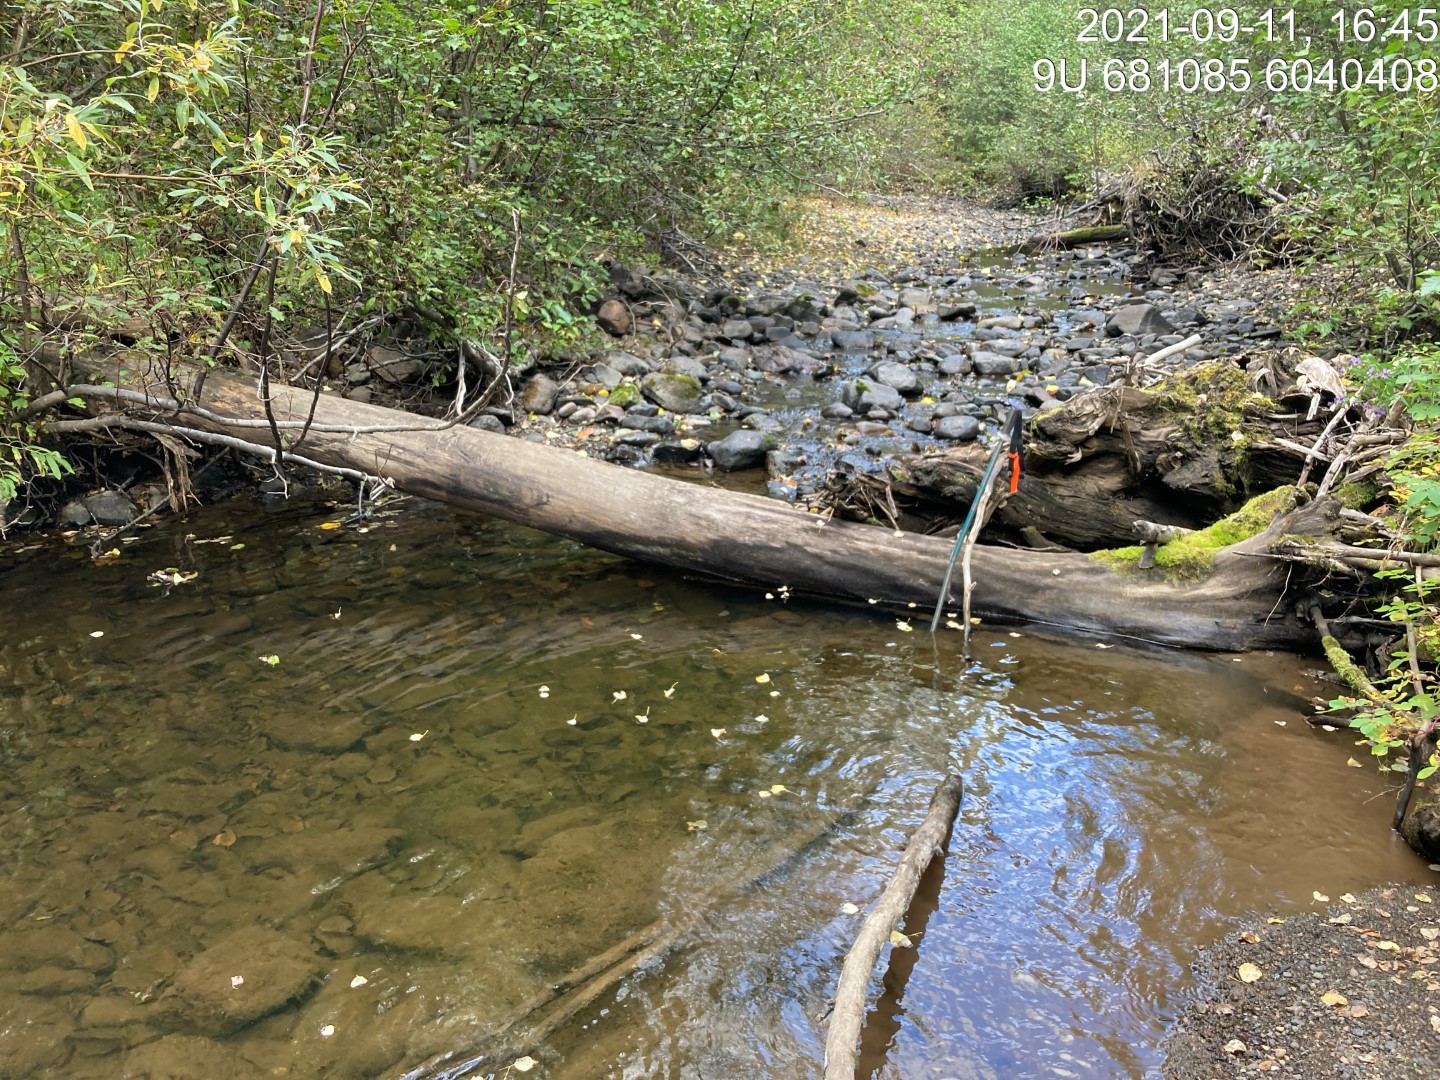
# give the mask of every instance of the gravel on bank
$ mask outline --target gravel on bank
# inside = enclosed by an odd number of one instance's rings
[[[1440,1077],[1440,889],[1400,885],[1375,889],[1357,896],[1316,897],[1323,910],[1281,918],[1258,916],[1203,952],[1195,968],[1200,986],[1194,1001],[1178,1020],[1166,1042],[1165,1080],[1212,1080],[1257,1076],[1347,1080],[1435,1080]]]

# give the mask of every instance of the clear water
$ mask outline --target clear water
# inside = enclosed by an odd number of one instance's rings
[[[0,571],[8,627],[0,653],[0,970],[0,1076],[395,1077],[446,1051],[464,1058],[557,981],[621,942],[656,943],[643,962],[527,1049],[545,1077],[818,1077],[828,999],[843,955],[946,767],[962,769],[968,790],[949,856],[930,874],[867,1030],[865,1074],[883,1077],[1140,1077],[1156,1067],[1163,1025],[1184,998],[1193,951],[1246,909],[1306,909],[1312,896],[1434,875],[1387,831],[1389,784],[1346,764],[1348,740],[1307,727],[1303,663],[1285,657],[1200,658],[982,631],[966,660],[956,635],[933,639],[876,613],[809,606],[703,585],[505,525],[410,501],[360,531],[320,527],[345,513],[310,504],[218,507],[147,531],[114,561],[9,549]],[[205,950],[254,925],[282,934],[286,951],[324,980],[276,1013],[221,1035],[171,1000]],[[169,567],[198,576],[183,585],[153,585],[146,576]]]

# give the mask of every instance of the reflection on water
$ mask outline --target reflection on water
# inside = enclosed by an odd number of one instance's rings
[[[1345,767],[1346,747],[1305,727],[1295,664],[1282,659],[1207,660],[1011,635],[980,636],[973,659],[873,612],[844,612],[712,589],[534,534],[414,503],[362,533],[321,529],[322,508],[211,511],[151,530],[116,563],[13,561],[1,580],[11,625],[0,651],[11,680],[0,696],[0,1076],[394,1076],[443,1050],[469,1051],[610,948],[644,961],[531,1050],[547,1077],[818,1076],[827,999],[860,916],[841,908],[873,900],[947,764],[963,769],[968,792],[949,858],[933,875],[916,947],[886,977],[904,995],[879,1002],[863,1064],[874,1077],[1142,1076],[1157,1063],[1157,1036],[1185,990],[1192,951],[1245,909],[1305,907],[1313,889],[1334,893],[1431,873],[1388,835],[1383,782]],[[191,584],[153,587],[145,576],[168,565],[200,572]]]

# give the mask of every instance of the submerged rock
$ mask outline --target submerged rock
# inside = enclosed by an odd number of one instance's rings
[[[231,1034],[305,997],[318,986],[322,967],[307,943],[256,925],[236,931],[191,959],[175,976],[156,1004],[156,1011],[165,1022],[204,1035],[217,1037]]]

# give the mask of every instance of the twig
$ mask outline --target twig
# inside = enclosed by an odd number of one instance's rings
[[[855,1047],[860,1037],[867,998],[866,990],[878,957],[911,902],[923,872],[935,856],[945,851],[962,798],[963,787],[960,775],[950,772],[936,789],[925,819],[913,834],[888,885],[872,909],[843,964],[825,1047],[825,1080],[855,1080]]]
[[[1336,427],[1348,412],[1348,407],[1342,402],[1337,402],[1334,408],[1334,414],[1316,440],[1311,451],[1307,456],[1300,475],[1294,486],[1298,489],[1302,488],[1307,481],[1313,464],[1317,460],[1325,460],[1321,454],[1322,448]]]
[[[1203,336],[1196,334],[1188,337],[1181,341],[1161,349],[1140,361],[1141,365],[1152,365],[1184,351],[1203,342]]]

